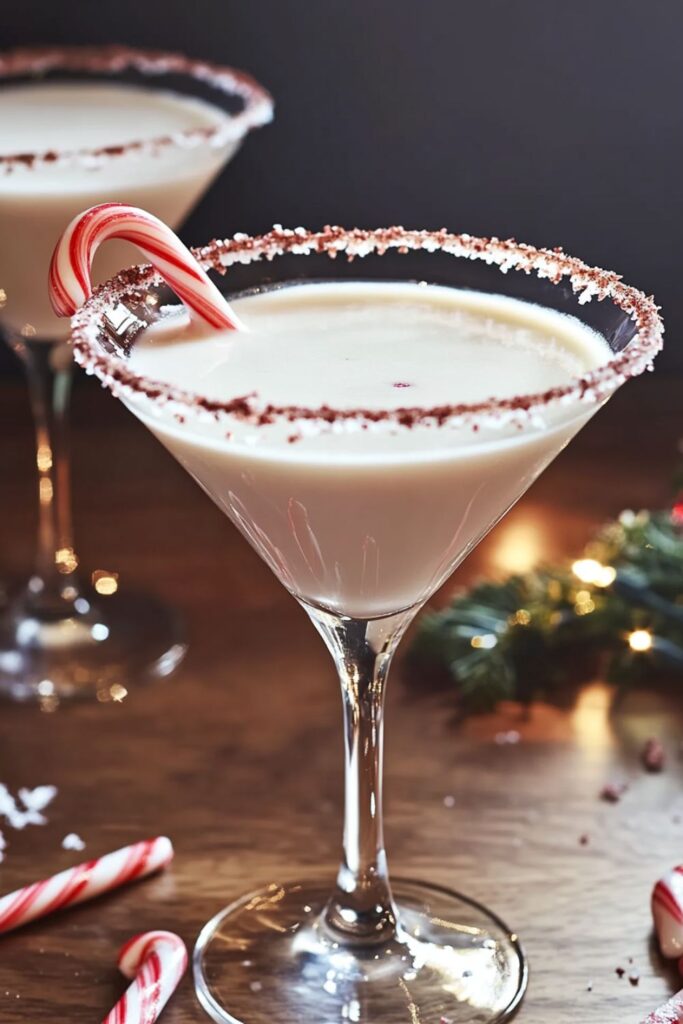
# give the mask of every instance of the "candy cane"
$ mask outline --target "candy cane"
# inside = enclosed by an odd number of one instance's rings
[[[672,997],[664,1004],[652,1012],[645,1018],[641,1022],[641,1024],[683,1024],[683,990]]]
[[[160,870],[173,859],[173,846],[167,837],[156,837],[121,849],[97,859],[75,866],[47,879],[18,890],[0,898],[0,932],[6,932],[22,926],[40,917],[98,896],[108,891]]]
[[[652,914],[662,954],[666,957],[680,957],[683,953],[683,866],[678,866],[661,878],[656,884],[652,893]]]
[[[218,329],[245,329],[236,315],[189,250],[166,224],[153,215],[139,208],[116,203],[105,203],[86,210],[71,221],[56,245],[49,270],[48,288],[53,309],[58,317],[71,317],[92,294],[91,269],[95,253],[102,242],[114,238],[125,240],[136,245],[198,320]]]
[[[187,968],[188,958],[186,948],[182,940],[173,933],[165,931],[152,931],[136,936],[123,946],[119,954],[118,967],[125,977],[134,979],[125,993],[104,1020],[102,1024],[154,1024],[164,1007],[176,988]]]

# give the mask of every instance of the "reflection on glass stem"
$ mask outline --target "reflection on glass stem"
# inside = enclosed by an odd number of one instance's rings
[[[344,718],[345,767],[345,796],[343,856],[335,888],[325,912],[325,925],[349,944],[367,945],[386,941],[396,933],[397,917],[391,892],[384,844],[382,806],[383,720],[385,688],[392,657],[403,634],[417,611],[417,607],[381,619],[365,620],[343,617],[303,604],[330,651],[340,678]]]

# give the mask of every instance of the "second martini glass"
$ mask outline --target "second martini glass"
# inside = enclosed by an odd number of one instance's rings
[[[119,47],[67,48],[18,50],[0,55],[0,233],[0,321],[10,344],[25,366],[35,424],[39,507],[38,545],[33,573],[0,618],[0,692],[16,699],[38,698],[49,708],[61,697],[97,692],[105,699],[131,679],[168,675],[183,657],[185,646],[176,615],[158,600],[120,587],[115,576],[105,573],[90,586],[83,581],[73,543],[69,481],[68,414],[72,361],[65,343],[66,325],[52,314],[44,284],[52,248],[65,223],[84,206],[109,199],[147,206],[175,226],[181,223],[251,130],[272,118],[272,102],[267,92],[245,73],[170,53],[136,51]],[[104,280],[133,258],[134,250],[120,243],[107,247],[96,263],[95,275]]]
[[[277,333],[244,335],[245,359],[251,346],[270,345],[270,357],[257,358],[251,387],[218,394],[219,348],[207,359],[206,391],[187,392],[184,380],[197,369],[206,335],[186,333],[163,348],[167,293],[149,268],[125,272],[93,298],[72,321],[76,359],[110,386],[201,483],[303,606],[331,653],[340,679],[344,714],[345,812],[343,854],[335,886],[315,877],[293,883],[279,878],[231,903],[203,928],[195,951],[195,980],[200,1001],[214,1020],[223,1024],[490,1024],[508,1019],[519,1006],[527,981],[527,964],[517,935],[489,910],[468,896],[424,881],[389,878],[382,823],[383,694],[393,654],[406,628],[424,602],[593,414],[628,377],[643,372],[661,346],[661,324],[653,301],[620,281],[559,252],[511,242],[400,229],[312,232],[278,230],[262,237],[213,243],[199,252],[204,265],[225,272],[241,297],[235,310],[246,322],[259,305],[291,317],[290,297],[318,292],[331,334],[308,321],[306,358],[294,356],[303,329],[297,325],[279,351]],[[450,321],[426,391],[440,400],[401,405],[392,388],[417,387],[434,349],[422,333],[423,315],[445,301],[484,312],[474,326],[470,359],[484,375],[476,387],[502,390],[506,397],[459,402],[463,364],[448,358],[467,317]],[[525,375],[534,371],[527,329],[534,322],[554,352],[566,330],[602,352],[592,369],[570,373],[541,392],[510,392],[500,373],[513,374],[521,360]],[[141,373],[144,342],[117,344],[110,311],[121,303],[148,324],[158,323],[162,338],[157,375]],[[412,297],[387,340],[383,313],[334,343],[334,377],[324,344],[334,337],[334,308],[348,317],[409,290]],[[502,309],[503,336],[497,355],[505,370],[477,354]],[[240,363],[229,368],[240,340],[232,333],[219,341],[230,384]],[[301,397],[313,377],[321,394],[331,391],[337,401],[302,403]],[[351,309],[328,303],[351,284]],[[358,406],[357,390],[376,399]],[[455,393],[444,400],[442,379]],[[413,317],[414,330],[406,332],[404,320]]]

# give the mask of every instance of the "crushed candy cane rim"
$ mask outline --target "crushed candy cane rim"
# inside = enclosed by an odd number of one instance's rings
[[[217,148],[243,137],[252,129],[266,124],[272,120],[274,106],[272,98],[265,88],[247,73],[237,69],[190,58],[171,52],[136,49],[119,46],[55,46],[16,49],[0,53],[0,84],[33,75],[38,82],[46,74],[56,71],[104,75],[113,75],[128,70],[137,71],[152,82],[165,75],[182,75],[207,85],[216,92],[241,99],[244,105],[242,110],[234,114],[217,107],[221,114],[215,125],[195,127],[156,137],[131,140],[125,143],[109,146],[0,155],[0,175],[37,167],[76,163],[95,168],[110,159],[130,154],[157,154],[170,146],[193,147],[206,144]]]
[[[623,282],[617,273],[590,266],[558,249],[548,250],[509,240],[437,231],[407,230],[400,226],[373,230],[326,227],[318,232],[276,226],[267,234],[253,237],[241,234],[191,250],[203,267],[225,274],[232,265],[274,260],[281,255],[325,254],[350,260],[372,254],[382,255],[389,250],[439,252],[496,266],[504,273],[512,270],[535,275],[556,285],[567,279],[580,304],[608,299],[636,324],[636,332],[624,349],[603,365],[562,385],[537,393],[433,407],[406,406],[388,409],[338,408],[327,406],[274,405],[260,401],[257,394],[220,401],[133,372],[124,357],[104,350],[101,343],[104,315],[119,303],[143,304],[150,288],[163,282],[150,266],[130,267],[99,288],[71,321],[75,360],[89,373],[94,374],[116,394],[125,397],[145,396],[155,407],[164,406],[182,422],[188,413],[216,419],[237,418],[259,427],[282,421],[306,426],[306,433],[359,423],[365,428],[389,423],[392,428],[409,428],[419,425],[489,427],[515,422],[520,425],[533,420],[549,404],[595,403],[605,400],[626,380],[652,368],[653,359],[662,348],[663,323],[654,299]]]

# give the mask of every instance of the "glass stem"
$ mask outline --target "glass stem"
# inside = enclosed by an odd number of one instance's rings
[[[346,944],[365,945],[380,943],[393,936],[396,930],[396,913],[391,892],[384,844],[382,806],[383,724],[385,686],[393,654],[416,609],[379,619],[363,620],[338,616],[307,607],[308,612],[331,653],[339,674],[343,704],[345,757],[345,795],[343,856],[334,891],[325,912],[325,925]]]
[[[36,463],[38,475],[39,519],[34,573],[29,584],[27,598],[28,602],[49,610],[57,610],[66,603],[71,603],[78,593],[75,571],[78,563],[73,549],[70,486],[70,466],[68,440],[68,413],[73,365],[71,353],[62,341],[41,341],[21,338],[13,340],[13,348],[23,361],[27,377],[36,438]]]

